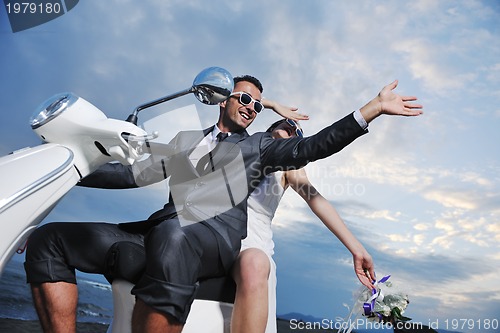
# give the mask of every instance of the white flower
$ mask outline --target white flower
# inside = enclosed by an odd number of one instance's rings
[[[399,289],[392,282],[388,281],[391,275],[387,275],[380,280],[374,283],[377,289],[369,290],[364,287],[360,288],[355,297],[355,302],[347,318],[341,319],[345,324],[339,333],[350,333],[355,328],[353,324],[361,315],[370,320],[393,323],[400,321],[407,321],[412,319],[402,315],[409,303],[409,298],[407,294]]]
[[[386,295],[383,301],[386,305],[390,307],[391,309],[396,307],[400,309],[401,313],[403,313],[407,306],[409,302],[408,301],[408,296],[404,294],[400,293],[397,294],[387,295]]]
[[[377,302],[376,301],[374,308],[374,312],[379,313],[382,315],[387,317],[390,316],[391,312],[391,307],[383,303]]]

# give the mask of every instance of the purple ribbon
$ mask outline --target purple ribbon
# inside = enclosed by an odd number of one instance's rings
[[[378,313],[374,313],[375,302],[379,295],[378,289],[373,287],[372,292],[372,296],[368,301],[363,304],[363,308],[365,316],[371,316],[375,314],[379,317],[379,321],[380,320],[382,319],[382,315]],[[390,277],[392,275],[388,275],[386,276],[385,276],[377,282],[374,281],[374,284],[376,288],[377,285],[377,284],[386,282]]]

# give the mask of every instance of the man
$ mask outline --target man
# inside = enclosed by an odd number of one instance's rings
[[[134,332],[181,332],[197,289],[197,281],[207,278],[227,275],[239,252],[241,240],[246,234],[246,199],[266,174],[276,171],[299,168],[314,160],[327,157],[340,150],[366,132],[367,124],[382,114],[413,116],[421,114],[421,106],[413,103],[416,97],[401,97],[391,91],[398,85],[396,81],[382,90],[379,95],[363,107],[311,137],[274,140],[269,133],[259,133],[249,136],[245,129],[254,121],[257,112],[263,109],[261,101],[262,84],[250,75],[235,79],[234,91],[230,98],[220,104],[220,113],[217,125],[202,132],[181,132],[170,143],[171,150],[159,159],[154,156],[134,169],[117,164],[107,165],[85,179],[85,185],[109,188],[128,188],[159,181],[169,176],[170,195],[168,203],[145,222],[119,225],[112,224],[54,223],[43,226],[31,235],[25,264],[28,281],[32,286],[33,299],[44,330],[54,332],[74,332],[77,294],[73,269],[104,274],[108,270],[106,257],[115,243],[127,241],[144,248],[146,255],[146,267],[132,292],[136,297],[132,326]],[[210,153],[202,155],[197,151],[204,149]],[[227,138],[220,138],[219,133],[228,133]],[[213,140],[219,143],[210,151]]]

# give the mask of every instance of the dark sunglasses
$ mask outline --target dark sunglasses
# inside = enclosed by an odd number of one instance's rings
[[[295,132],[296,136],[301,137],[303,137],[303,131],[298,124],[298,123],[291,119],[286,119],[286,123],[295,129]]]
[[[253,101],[254,105],[254,109],[256,113],[260,113],[264,108],[263,104],[259,101],[252,98],[248,93],[242,92],[234,92],[229,96],[239,95],[239,101],[242,105],[246,106],[252,103]]]

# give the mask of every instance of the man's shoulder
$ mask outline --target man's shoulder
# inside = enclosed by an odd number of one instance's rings
[[[271,134],[267,132],[257,132],[251,135],[245,134],[247,135],[241,138],[243,139],[239,142],[245,143],[243,144],[260,145],[261,140],[272,139]]]
[[[213,125],[212,127],[204,129],[198,129],[184,130],[177,132],[178,133],[174,136],[178,138],[181,137],[203,137],[207,135],[213,129]]]
[[[271,133],[267,132],[256,132],[249,136],[249,138],[251,138],[255,140],[262,140],[264,138],[272,138]]]

